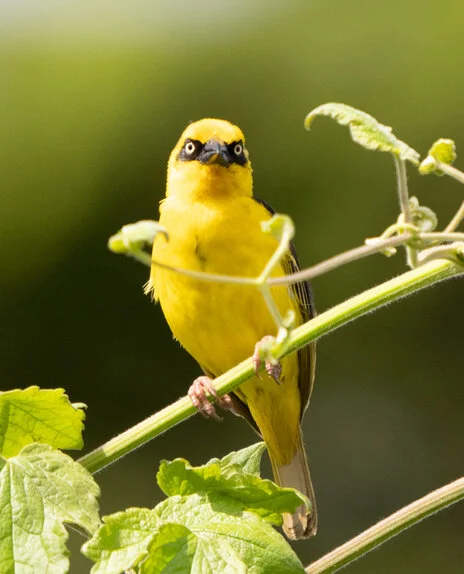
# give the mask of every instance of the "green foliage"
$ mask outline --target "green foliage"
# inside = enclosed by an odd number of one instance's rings
[[[434,211],[428,207],[420,205],[418,200],[415,196],[409,198],[409,206],[411,222],[420,232],[424,232],[426,233],[435,230],[438,224],[438,220]]]
[[[68,552],[66,548],[67,532],[63,523],[72,523],[92,534],[100,524],[97,501],[99,490],[91,475],[79,464],[55,448],[82,449],[82,436],[84,413],[81,404],[71,404],[63,389],[43,390],[36,387],[0,393],[0,506],[2,510],[0,520],[0,572],[49,572],[54,574],[68,571]]]
[[[99,525],[97,498],[100,490],[91,476],[82,466],[60,451],[53,450],[51,446],[42,444],[31,444],[24,447],[18,455],[8,459],[0,457],[0,506],[2,510],[0,517],[0,572],[36,572],[63,573],[68,571],[68,552],[65,546],[67,535],[64,523],[76,524],[90,533],[94,532]]]
[[[352,139],[357,143],[368,149],[389,152],[398,156],[400,159],[409,161],[416,165],[419,163],[419,154],[415,150],[399,139],[392,132],[392,128],[378,122],[375,118],[364,112],[347,105],[339,103],[326,103],[316,108],[309,113],[305,120],[305,127],[309,130],[316,116],[323,115],[328,116],[335,120],[340,124],[349,126]]]
[[[125,225],[115,234],[109,238],[108,243],[109,250],[117,254],[125,254],[136,259],[151,267],[151,258],[147,253],[147,248],[151,249],[154,239],[160,232],[168,241],[168,235],[166,231],[158,222],[150,220],[143,220],[133,224],[129,224]]]
[[[456,154],[455,144],[454,140],[441,138],[435,142],[429,150],[426,158],[420,163],[419,172],[424,175],[431,173],[435,173],[437,175],[444,175],[443,171],[439,169],[438,164],[452,165],[456,159],[457,155]]]
[[[14,390],[0,393],[0,454],[7,458],[18,454],[25,445],[35,442],[47,444],[55,448],[66,449],[79,449],[83,447],[82,433],[85,414],[82,408],[84,404],[71,404],[63,389],[43,390],[34,386],[24,390]]]
[[[292,489],[281,488],[270,481],[259,478],[258,473],[263,444],[259,443],[236,453],[231,453],[221,460],[213,459],[203,466],[193,467],[185,460],[179,459],[172,462],[163,461],[157,475],[159,485],[170,497],[151,510],[142,508],[132,508],[104,518],[104,524],[83,547],[83,552],[96,563],[92,570],[93,574],[116,574],[125,569],[138,568],[139,574],[165,572],[259,572],[302,573],[304,568],[289,546],[270,524],[281,525],[281,512],[292,512],[305,498]]]

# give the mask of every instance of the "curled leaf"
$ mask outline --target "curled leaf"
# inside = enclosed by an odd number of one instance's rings
[[[156,236],[161,233],[168,239],[167,231],[158,222],[150,220],[142,220],[135,223],[124,225],[119,232],[110,237],[108,244],[108,248],[113,252],[119,254],[126,254],[130,255],[147,247],[151,247]]]
[[[441,138],[434,143],[428,152],[427,156],[419,166],[419,172],[423,175],[431,173],[436,173],[436,175],[443,175],[443,171],[439,170],[439,164],[452,165],[456,158],[455,142],[453,140]]]
[[[432,157],[440,162],[445,164],[450,165],[454,162],[456,158],[456,153],[455,144],[454,140],[441,138],[442,139],[437,140],[430,149],[428,153]]]
[[[394,154],[403,160],[407,160],[416,165],[419,163],[419,154],[404,142],[398,139],[393,133],[391,127],[382,124],[369,114],[347,105],[340,103],[326,103],[316,108],[309,113],[305,120],[305,127],[309,130],[313,121],[317,116],[322,115],[329,116],[341,125],[349,125],[351,136],[354,141],[367,149],[383,151]]]
[[[436,229],[438,222],[435,212],[426,206],[421,206],[417,198],[412,196],[409,201],[409,206],[411,222],[421,233],[433,232]]]

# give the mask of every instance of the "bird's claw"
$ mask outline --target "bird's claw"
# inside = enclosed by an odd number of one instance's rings
[[[217,414],[215,406],[211,403],[207,395],[209,394],[222,409],[227,410],[233,410],[233,403],[228,395],[219,396],[212,383],[212,379],[206,376],[200,376],[193,382],[188,391],[188,395],[190,398],[193,405],[204,418],[212,418],[221,422],[222,418]]]
[[[258,378],[261,378],[259,372],[263,363],[267,374],[279,384],[281,384],[280,376],[281,378],[282,368],[280,362],[272,358],[270,351],[277,340],[271,336],[266,336],[257,343],[256,343],[252,359],[255,373]]]

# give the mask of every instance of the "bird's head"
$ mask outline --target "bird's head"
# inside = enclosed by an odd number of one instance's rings
[[[252,195],[252,171],[242,131],[236,126],[224,120],[214,119],[203,119],[189,125],[185,130],[170,156],[168,168],[167,196],[185,194],[195,200],[214,200],[214,198]]]

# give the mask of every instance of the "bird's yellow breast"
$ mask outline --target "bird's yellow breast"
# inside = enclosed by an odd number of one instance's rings
[[[205,282],[163,270],[154,264],[152,276],[156,297],[160,302],[164,313],[174,335],[190,354],[206,369],[217,376],[252,354],[255,343],[264,336],[276,333],[276,326],[257,287]],[[172,196],[162,203],[160,222],[168,231],[169,241],[160,236],[156,239],[153,251],[153,259],[171,266],[206,272],[249,277],[258,277],[277,246],[276,240],[261,231],[260,222],[270,218],[268,212],[251,198],[237,198],[209,204],[195,202],[188,204]],[[292,306],[292,300],[286,287],[273,288],[273,294],[279,308],[283,314]],[[284,272],[279,268],[275,273],[280,275]]]

